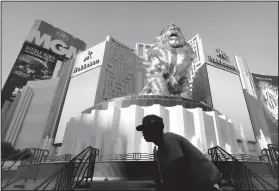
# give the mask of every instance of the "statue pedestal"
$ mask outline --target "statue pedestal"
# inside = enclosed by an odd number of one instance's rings
[[[238,154],[239,150],[232,122],[223,115],[209,107],[196,101],[176,97],[158,96],[144,96],[132,96],[117,98],[100,103],[84,111],[79,118],[73,118],[68,122],[64,137],[60,154],[77,154],[88,146],[94,147],[100,149],[100,154],[109,155],[136,153],[145,153],[152,154],[153,150],[154,144],[150,143],[146,143],[142,136],[141,132],[136,131],[135,127],[142,123],[142,118],[147,115],[154,114],[163,118],[165,127],[163,131],[176,133],[182,135],[190,141],[206,155],[207,149],[218,145],[225,149],[229,152],[234,154]]]

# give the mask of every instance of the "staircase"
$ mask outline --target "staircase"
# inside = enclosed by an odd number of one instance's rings
[[[95,160],[98,153],[99,155],[99,150],[89,146],[83,151],[78,155],[72,159],[67,163],[59,170],[54,174],[48,178],[35,188],[34,190],[73,190],[84,181],[87,183],[93,181],[94,170],[95,166]]]
[[[155,191],[155,183],[152,181],[94,181],[90,183],[79,184],[75,190],[96,190],[100,191],[104,190],[111,191],[118,191],[122,190],[129,191]]]
[[[133,177],[126,180],[99,180],[95,177],[93,178],[95,167],[96,159],[100,158],[99,150],[91,147],[89,147],[73,158],[51,176],[50,176],[45,180],[36,180],[36,173],[30,178],[25,177],[17,180],[15,184],[8,180],[2,180],[2,187],[6,190],[94,190],[118,191],[122,190],[131,191],[156,191],[156,186],[151,177],[140,180],[140,178]],[[278,190],[278,178],[276,181],[272,175],[259,176],[241,162],[221,148],[219,147],[214,147],[208,150],[208,154],[213,162],[219,169],[223,175],[222,179],[217,183],[222,190],[235,190],[239,191],[258,190],[273,191]],[[160,166],[157,160],[156,153],[156,146],[153,152],[154,168],[156,165],[155,176],[158,181],[162,182],[160,170]],[[41,161],[45,159],[46,157],[42,155]],[[123,158],[127,159],[131,155],[128,155]],[[104,160],[107,157],[100,157]],[[151,160],[150,156],[148,156],[148,160]],[[122,160],[123,156],[119,158]],[[133,154],[133,159],[135,158]]]
[[[28,179],[33,179],[34,182],[36,182],[36,178],[38,174],[40,169],[40,165],[45,161],[49,153],[49,151],[41,149],[33,148],[31,148],[21,153],[11,156],[3,160],[1,160],[1,172],[2,170],[1,177],[1,189],[14,189],[17,187],[22,189],[26,183]],[[9,161],[13,158],[15,158],[16,156],[17,158],[10,166],[6,167],[4,166],[5,162]],[[20,165],[21,166],[27,166],[27,171],[21,171]],[[15,165],[20,164],[19,167]],[[28,159],[23,159],[26,158]]]
[[[278,185],[277,181],[272,178],[272,176],[266,177],[261,177],[255,173],[239,161],[234,157],[221,148],[217,146],[212,148],[208,150],[208,153],[211,157],[212,161],[218,168],[222,173],[223,177],[218,183],[222,190],[236,190],[240,191],[251,190],[257,190],[274,191],[278,190]]]

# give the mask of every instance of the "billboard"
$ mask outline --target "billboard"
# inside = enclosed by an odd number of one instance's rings
[[[270,135],[271,134],[278,134],[278,76],[273,76],[254,74],[252,73],[253,78],[258,98],[262,103],[264,107],[264,113],[268,126]]]
[[[63,31],[45,22],[37,19],[25,41],[12,69],[10,74],[7,79],[1,93],[2,95],[1,106],[2,108],[6,100],[13,101],[17,93],[21,91],[22,87],[27,84],[28,81],[37,80],[44,80],[52,78],[53,72],[55,68],[57,63],[60,63],[75,57],[78,53],[86,49],[86,44],[82,41]]]

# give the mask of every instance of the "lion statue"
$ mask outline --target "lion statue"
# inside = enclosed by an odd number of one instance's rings
[[[155,39],[155,44],[148,49],[146,62],[150,63],[149,64],[149,68],[147,68],[147,83],[142,90],[139,95],[151,95],[174,96],[179,96],[183,93],[189,91],[189,82],[187,76],[188,71],[190,68],[192,63],[196,56],[193,50],[190,45],[186,42],[184,37],[181,32],[180,28],[173,24],[170,24],[162,30],[160,36]]]

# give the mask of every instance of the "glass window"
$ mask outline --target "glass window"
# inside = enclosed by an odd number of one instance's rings
[[[154,99],[148,98],[150,99],[146,99],[146,106],[152,106],[154,103]]]
[[[190,105],[188,101],[184,101],[183,105],[185,109],[186,108],[190,108]]]
[[[177,105],[182,105],[183,107],[183,102],[184,101],[180,100],[175,101],[177,102]]]
[[[189,103],[188,106],[190,108],[196,108],[198,106],[196,104],[190,101],[187,103]]]
[[[136,99],[132,99],[130,102],[131,105],[137,105],[137,100]]]
[[[125,108],[130,106],[131,105],[130,102],[132,101],[128,100],[123,100],[122,103],[122,108]]]
[[[144,99],[144,95],[139,95],[138,94],[137,99]]]
[[[137,105],[140,106],[146,106],[146,102],[145,99],[137,99]]]
[[[100,104],[98,104],[96,108],[97,110],[101,110],[102,109],[102,105]]]
[[[136,99],[138,97],[136,96],[132,96],[130,97],[131,101],[132,99]]]
[[[126,97],[119,97],[120,98],[118,99],[122,101],[126,99]]]
[[[143,54],[143,45],[139,44],[138,49],[138,56],[141,56],[142,58]]]
[[[150,98],[154,98],[153,99],[158,97],[156,96],[158,95],[150,95]]]
[[[162,99],[169,99],[169,96],[162,96]]]
[[[122,108],[122,101],[115,101],[115,106]]]
[[[130,100],[131,98],[131,96],[127,96],[126,95],[125,100]]]
[[[161,106],[161,99],[153,99],[153,103],[156,104],[160,104]]]
[[[170,105],[170,100],[168,99],[162,99],[162,104],[160,105],[167,107],[171,106]]]
[[[105,102],[101,104],[102,111],[103,110],[109,109],[108,108],[108,102]]]
[[[174,100],[175,99],[176,101],[177,97],[175,96],[170,96],[169,99]]]
[[[173,99],[171,99],[170,102],[170,106],[176,106],[177,105],[177,101]]]

